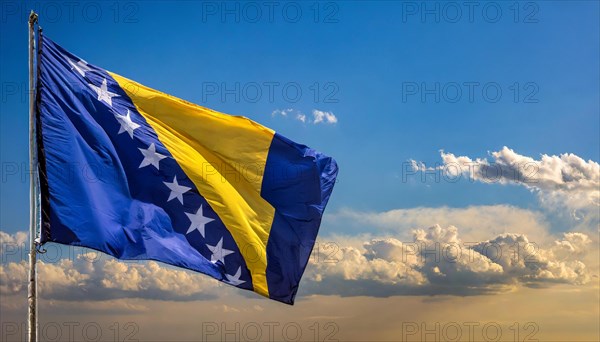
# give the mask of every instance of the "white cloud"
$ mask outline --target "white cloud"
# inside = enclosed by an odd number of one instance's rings
[[[274,117],[278,115],[285,117],[287,117],[288,113],[292,113],[294,110],[290,108],[286,109],[274,109],[276,110],[272,111],[271,116]]]
[[[459,156],[441,151],[442,165],[434,167],[426,167],[423,163],[411,160],[413,170],[425,171],[440,170],[450,178],[455,178],[465,175],[474,180],[487,183],[510,184],[516,184],[524,186],[537,194],[542,204],[551,208],[563,207],[570,210],[574,219],[581,219],[581,215],[597,213],[600,202],[600,164],[590,160],[586,161],[574,154],[549,155],[543,154],[539,160],[518,154],[507,147],[505,147],[499,151],[490,153],[492,161],[478,158],[474,159],[467,156]]]
[[[278,116],[285,117],[290,117],[290,114],[295,114],[294,119],[303,123],[324,124],[334,124],[338,122],[337,117],[331,112],[324,111],[313,109],[312,113],[313,117],[312,119],[308,118],[302,111],[291,108],[286,109],[275,109],[271,114],[272,117]]]
[[[333,112],[322,111],[315,109],[312,111],[313,117],[313,123],[316,124],[322,123],[329,124],[334,124],[338,122],[338,121],[337,117],[333,114]]]

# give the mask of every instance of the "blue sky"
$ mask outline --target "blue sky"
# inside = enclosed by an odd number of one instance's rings
[[[310,263],[301,288],[302,299],[293,310],[211,286],[204,277],[168,269],[155,274],[157,267],[118,264],[110,260],[93,270],[58,262],[48,266],[46,275],[68,268],[73,284],[58,283],[44,295],[57,301],[67,321],[79,312],[69,305],[81,298],[69,293],[81,287],[98,298],[80,302],[82,312],[118,311],[138,317],[144,337],[156,338],[180,322],[172,318],[160,323],[139,307],[155,308],[157,293],[173,309],[196,321],[197,303],[206,293],[219,299],[210,303],[226,322],[234,311],[240,321],[255,319],[255,312],[243,309],[255,303],[278,320],[313,317],[315,310],[339,323],[342,338],[370,339],[363,328],[369,322],[382,327],[380,339],[399,340],[395,322],[416,316],[439,322],[448,311],[464,320],[513,322],[537,322],[545,339],[598,340],[598,228],[600,137],[600,4],[596,1],[474,2],[471,15],[464,2],[226,2],[172,1],[78,2],[2,1],[0,19],[0,146],[2,171],[0,205],[0,230],[7,242],[22,242],[28,223],[28,188],[27,17],[31,7],[37,10],[45,34],[66,49],[93,64],[172,95],[228,114],[243,115],[337,159],[341,171],[325,214],[320,236],[337,241],[342,256],[338,264]],[[524,237],[539,243],[544,273],[499,262],[487,266],[410,264],[398,266],[394,249],[396,238],[448,243],[456,235],[466,241],[522,242]],[[515,181],[508,176],[492,186],[463,174],[460,182],[437,181],[431,177],[421,182],[422,171],[459,160],[473,161],[483,157],[511,172],[511,162],[537,162],[536,184]],[[166,293],[151,283],[139,290],[120,275],[141,273],[150,282],[153,276],[191,281],[182,293]],[[13,263],[9,272],[0,268],[1,284],[16,284],[3,300],[16,303],[3,312],[23,320],[22,292],[16,270],[23,265]],[[336,122],[315,122],[314,110],[336,116]],[[413,293],[449,295],[439,302],[426,297],[409,298]],[[541,303],[557,306],[546,316],[537,309]],[[442,271],[456,280],[450,287],[437,276]],[[425,164],[419,171],[411,168],[410,160]],[[504,269],[504,274],[488,276],[489,270]],[[127,309],[110,301],[122,297]],[[573,321],[572,311],[586,313]],[[474,298],[451,297],[455,295],[478,295]],[[579,264],[585,264],[588,273],[580,272]],[[560,246],[572,246],[565,255]],[[547,265],[561,265],[559,271]],[[55,279],[67,278],[59,272]]]
[[[329,210],[350,207],[376,211],[417,206],[452,206],[509,203],[527,207],[534,205],[527,190],[475,184],[459,187],[455,184],[402,182],[402,164],[411,158],[431,164],[439,162],[439,149],[458,154],[483,157],[505,145],[524,155],[574,153],[586,159],[598,160],[599,94],[598,2],[544,2],[531,9],[521,2],[517,19],[516,9],[500,2],[483,12],[484,2],[476,6],[471,19],[465,6],[460,7],[462,17],[455,21],[454,8],[440,7],[438,24],[435,15],[412,11],[414,3],[387,2],[369,7],[360,2],[321,3],[319,8],[297,3],[283,11],[283,4],[274,8],[272,19],[263,3],[260,18],[255,24],[253,8],[237,2],[238,14],[226,14],[237,6],[179,0],[168,5],[157,1],[144,3],[106,4],[48,5],[40,2],[3,4],[1,59],[3,92],[2,115],[2,164],[27,162],[27,45],[26,14],[29,8],[37,8],[45,34],[74,53],[92,63],[168,93],[223,112],[247,116],[291,138],[336,157],[342,171]],[[27,221],[27,184],[4,168],[1,227],[9,231],[23,229]],[[271,115],[273,110],[290,108],[309,114],[314,109],[333,112],[339,120],[336,125],[314,125]],[[439,83],[439,104],[431,93],[421,100],[422,89],[433,89]],[[467,82],[475,82],[473,100],[469,100]],[[226,89],[237,89],[237,95],[222,96]],[[297,87],[303,91],[297,102],[293,102]],[[417,84],[416,93],[407,93],[407,87]],[[491,86],[488,97],[482,91],[487,83]],[[266,84],[274,84],[272,100]],[[497,87],[503,94],[493,103]],[[495,18],[495,8],[501,8],[502,16]],[[298,7],[302,12],[295,23],[295,11]],[[256,83],[263,94],[255,95]],[[519,93],[515,103],[515,83]],[[456,84],[463,94],[456,95]]]

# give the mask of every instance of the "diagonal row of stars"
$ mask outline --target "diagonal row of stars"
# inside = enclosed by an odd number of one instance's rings
[[[186,235],[198,230],[202,237],[205,238],[205,225],[215,220],[203,215],[203,207],[201,203],[200,207],[195,214],[189,213],[185,213],[191,223],[186,233]],[[143,155],[143,159],[138,168],[142,168],[151,165],[160,170],[160,160],[168,157],[157,152],[155,144],[151,143],[147,149],[138,148]],[[126,132],[133,140],[134,131],[142,126],[134,122],[128,109],[126,115],[121,115],[115,112],[113,113],[120,126],[118,134]],[[90,83],[87,84],[96,92],[98,101],[103,101],[112,108],[112,98],[121,96],[109,91],[106,78],[104,78],[100,87]],[[179,184],[175,175],[172,182],[162,182],[171,190],[167,202],[176,198],[183,206],[183,194],[192,189]],[[236,252],[223,248],[223,236],[218,243],[214,246],[206,245],[211,252],[211,262],[215,263],[219,261],[224,265],[226,256]],[[85,79],[89,81],[85,74],[93,71],[84,60],[73,62],[70,58],[66,58],[71,67],[75,71]],[[241,275],[241,265],[234,275],[225,274],[227,279],[225,281],[236,286],[246,282],[240,279]]]

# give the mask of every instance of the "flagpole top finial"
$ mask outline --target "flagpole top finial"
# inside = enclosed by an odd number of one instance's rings
[[[29,23],[32,24],[36,23],[38,20],[38,14],[31,10],[31,12],[29,16]]]

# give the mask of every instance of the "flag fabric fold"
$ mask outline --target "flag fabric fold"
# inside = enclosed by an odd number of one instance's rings
[[[42,243],[51,242],[92,248],[120,259],[154,260],[203,273],[231,285],[252,291],[281,302],[293,304],[299,283],[313,248],[324,210],[333,189],[338,169],[333,159],[305,146],[293,142],[270,129],[243,117],[223,114],[168,95],[88,63],[67,51],[46,37],[41,36],[38,88],[38,135],[42,181]]]

